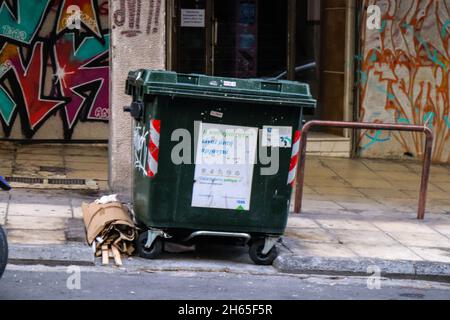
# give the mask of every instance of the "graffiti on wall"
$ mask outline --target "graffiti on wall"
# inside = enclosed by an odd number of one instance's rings
[[[128,37],[134,37],[144,32],[147,34],[154,34],[158,33],[158,29],[161,10],[161,6],[162,0],[149,0],[145,1],[139,0],[115,0],[120,2],[119,8],[113,12],[113,22],[114,26],[126,28],[120,33]],[[148,6],[148,14],[144,17],[143,5]],[[141,23],[141,19],[146,20]]]
[[[78,121],[109,121],[109,29],[102,27],[100,15],[108,16],[108,2],[93,0],[0,0],[0,119],[5,137],[8,137],[16,120],[20,117],[21,129],[24,137],[31,138],[50,116],[57,114],[61,116],[65,139],[70,139]]]
[[[436,138],[434,150],[434,161],[450,162],[450,76],[450,0],[413,0],[409,1],[391,0],[364,0],[364,6],[377,5],[381,10],[382,18],[381,29],[368,30],[365,23],[361,23],[361,54],[357,57],[360,61],[360,120],[370,122],[412,124],[428,124],[435,132]],[[390,133],[375,131],[362,132],[359,146],[363,154],[373,154],[399,151],[404,154],[416,156],[423,154],[423,136],[418,133]],[[361,21],[365,21],[366,17],[364,12]]]

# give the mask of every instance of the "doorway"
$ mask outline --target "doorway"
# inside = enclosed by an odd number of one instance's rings
[[[168,69],[184,73],[198,73],[217,76],[247,78],[269,78],[274,77],[287,78],[288,60],[287,50],[289,45],[295,47],[295,37],[288,38],[288,0],[280,0],[275,5],[273,1],[267,0],[232,0],[228,1],[206,0],[174,0],[169,2],[168,10],[170,15],[171,32],[169,42],[169,50]],[[295,61],[291,61],[292,67],[295,70]],[[297,15],[293,14],[291,18],[295,20]]]
[[[349,23],[346,17],[348,6],[325,0],[281,0],[277,1],[269,0],[167,0],[168,22],[169,29],[167,42],[168,46],[167,69],[183,73],[197,73],[223,77],[256,78],[284,80],[293,80],[308,83],[313,96],[318,102],[318,106],[313,114],[305,115],[306,120],[346,120],[345,103],[345,72],[353,72],[349,68],[344,70],[346,55],[346,31]],[[322,141],[344,141],[346,147],[338,148],[348,154],[349,138],[343,131],[328,131],[318,135],[317,142],[322,147]]]

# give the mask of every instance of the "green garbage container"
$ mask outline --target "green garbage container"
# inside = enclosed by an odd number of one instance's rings
[[[251,259],[258,264],[271,264],[277,255],[275,244],[284,232],[287,222],[293,180],[296,166],[303,112],[305,108],[314,108],[316,104],[310,93],[308,85],[296,82],[214,77],[194,74],[180,74],[168,71],[138,70],[129,73],[126,84],[126,93],[132,97],[132,104],[124,109],[135,119],[133,143],[134,147],[133,209],[136,219],[144,230],[139,237],[137,244],[139,254],[146,258],[157,258],[166,239],[191,242],[200,237],[236,238],[249,245]]]

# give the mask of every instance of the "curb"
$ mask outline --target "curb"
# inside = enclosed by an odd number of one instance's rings
[[[34,265],[59,266],[67,266],[71,265],[84,266],[95,266],[95,260],[94,255],[92,252],[91,248],[85,245],[75,244],[51,245],[31,245],[9,244],[9,253],[8,264],[24,265]]]
[[[273,265],[277,270],[283,273],[300,274],[317,274],[330,275],[353,276],[364,276],[366,277],[373,276],[377,269],[381,270],[381,277],[405,279],[439,281],[450,282],[450,264],[444,263],[422,261],[390,260],[366,258],[355,258],[351,259],[341,258],[316,257],[300,256],[290,254],[281,254],[275,261]]]

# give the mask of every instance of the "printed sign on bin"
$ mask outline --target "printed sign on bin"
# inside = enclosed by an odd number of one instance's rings
[[[192,198],[192,207],[211,208],[245,211],[250,211],[250,204],[254,165],[256,160],[256,156],[258,135],[258,128],[202,123],[200,123],[199,137],[197,142],[195,174]]]

